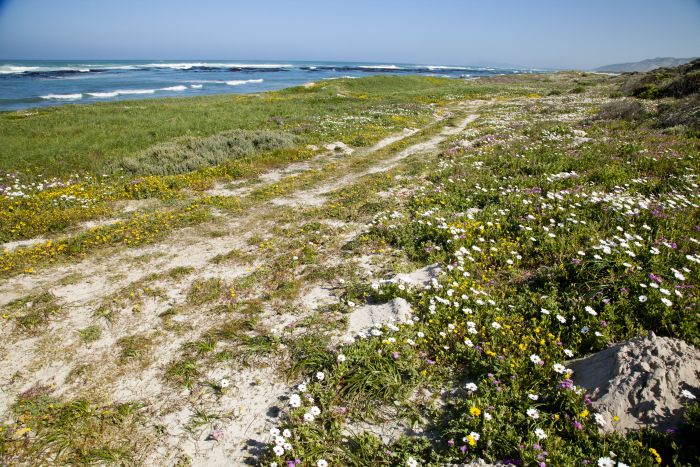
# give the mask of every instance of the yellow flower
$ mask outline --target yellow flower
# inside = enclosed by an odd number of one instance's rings
[[[474,406],[472,406],[469,411],[472,416],[476,417],[480,416],[481,412],[482,411],[478,408]]]
[[[467,438],[469,445],[473,447],[476,445],[476,441],[472,435],[468,435]]]
[[[589,413],[588,409],[584,409],[580,414],[580,417],[584,418],[588,417]]]
[[[619,418],[617,415],[614,415],[612,418],[614,422],[619,422],[620,419]]]
[[[658,452],[653,448],[649,448],[649,452],[654,456],[657,463],[661,465],[662,459]]]
[[[20,437],[29,432],[30,430],[31,432],[31,428],[27,427],[23,427],[16,431],[14,434],[16,437]]]

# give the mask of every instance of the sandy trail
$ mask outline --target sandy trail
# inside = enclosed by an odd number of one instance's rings
[[[232,391],[216,403],[219,410],[233,415],[221,424],[224,439],[219,442],[206,441],[211,428],[195,435],[184,429],[192,415],[192,408],[182,403],[188,399],[188,392],[167,387],[161,378],[164,368],[178,353],[182,344],[196,338],[211,325],[210,317],[193,313],[184,315],[189,331],[159,339],[156,359],[149,367],[126,374],[114,363],[118,339],[127,335],[162,332],[161,314],[172,307],[187,305],[187,292],[195,278],[217,277],[228,281],[248,275],[259,265],[254,262],[241,266],[215,264],[211,259],[235,249],[245,252],[256,253],[248,240],[255,235],[267,236],[276,224],[276,213],[285,206],[310,207],[324,204],[326,194],[358,182],[362,177],[392,169],[409,156],[435,151],[444,140],[463,131],[478,115],[471,113],[454,127],[446,127],[438,134],[377,161],[371,167],[330,180],[321,176],[318,186],[256,205],[242,214],[220,216],[212,227],[224,235],[210,236],[203,233],[212,226],[202,225],[180,229],[157,243],[112,253],[98,253],[87,258],[11,278],[0,284],[0,307],[20,297],[47,290],[55,296],[64,312],[38,336],[24,336],[13,332],[13,326],[7,321],[0,322],[0,353],[6,356],[0,366],[0,417],[4,418],[16,395],[37,385],[53,386],[55,395],[71,398],[78,394],[98,395],[107,386],[111,401],[140,400],[153,407],[172,407],[153,421],[168,424],[168,435],[154,455],[153,464],[169,458],[179,449],[189,455],[195,465],[241,464],[267,437],[267,431],[275,419],[273,407],[288,388],[271,367],[245,368],[224,374],[212,368],[210,378],[230,377],[236,382]],[[140,312],[122,312],[117,321],[106,326],[99,340],[87,346],[82,345],[77,331],[98,322],[94,312],[112,295],[149,277],[180,266],[194,269],[191,273],[177,280],[159,280],[154,283],[166,289],[166,296],[146,299]],[[346,167],[362,158],[372,159],[375,153],[417,133],[419,129],[405,129],[365,149],[334,153],[265,173],[244,187],[233,188],[217,187],[214,194],[241,197],[260,187],[332,164]],[[91,381],[68,381],[71,371],[80,366],[97,366]],[[357,225],[334,226],[338,239],[358,234]],[[317,304],[307,296],[300,304],[303,309],[313,310]],[[281,318],[263,315],[262,321]],[[320,293],[319,300],[328,299],[327,293]]]
[[[465,130],[467,126],[479,117],[475,114],[470,114],[454,127],[447,127],[441,132],[425,141],[412,145],[393,156],[379,162],[367,170],[351,173],[343,177],[309,190],[298,191],[292,197],[278,198],[271,201],[273,204],[285,206],[319,206],[325,203],[327,194],[354,183],[362,177],[369,175],[387,171],[396,166],[400,161],[416,154],[437,150],[438,145],[449,137],[456,135]],[[399,138],[388,144],[395,142],[404,138]]]

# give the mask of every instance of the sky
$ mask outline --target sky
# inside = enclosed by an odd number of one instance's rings
[[[547,68],[567,68],[588,69],[608,64],[665,56],[684,57],[700,56],[700,0],[334,0],[0,0],[0,59],[41,59],[89,60],[104,59],[185,60],[189,59],[262,60],[312,60],[461,65],[507,65]]]

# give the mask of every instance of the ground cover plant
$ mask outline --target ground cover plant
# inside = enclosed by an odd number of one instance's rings
[[[697,346],[700,243],[698,140],[685,119],[672,126],[658,125],[665,108],[635,97],[619,97],[620,78],[586,73],[559,73],[468,81],[396,77],[341,80],[258,95],[155,100],[49,109],[27,117],[15,112],[0,115],[8,155],[22,148],[28,164],[9,158],[0,200],[0,239],[9,246],[0,257],[1,351],[10,358],[0,371],[0,459],[9,465],[249,463],[267,465],[457,465],[479,460],[517,465],[696,465],[700,459],[694,440],[699,430],[697,393],[683,386],[674,390],[684,406],[685,420],[668,432],[649,429],[619,434],[617,417],[595,411],[588,393],[577,384],[571,361],[651,331]],[[356,327],[367,308],[399,303],[408,312],[399,319]],[[394,275],[434,264],[441,273],[419,282],[403,282]],[[96,122],[85,137],[66,144],[63,133],[88,117]],[[59,147],[66,164],[59,169],[46,153]],[[32,130],[48,134],[42,145],[26,137]],[[151,156],[163,152],[172,164],[159,166]],[[107,137],[120,124],[125,135]]]

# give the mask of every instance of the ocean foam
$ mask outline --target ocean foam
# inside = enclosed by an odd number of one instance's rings
[[[264,81],[263,79],[253,79],[249,80],[235,80],[227,81],[224,83],[230,86],[234,86],[252,83],[260,83]]]
[[[115,97],[121,95],[136,95],[153,94],[159,90],[155,89],[135,89],[131,90],[118,90],[107,92],[103,92],[85,93],[91,97],[100,98],[108,98]]]
[[[395,65],[366,65],[362,66],[358,66],[357,68],[365,69],[369,69],[374,70],[372,69],[383,70],[383,69],[390,70],[397,70],[401,69],[401,68]]]
[[[193,89],[202,89],[203,85],[201,84],[192,84],[189,86]]]
[[[140,68],[167,68],[183,70],[200,67],[217,68],[258,68],[265,69],[288,68],[293,68],[293,65],[289,64],[253,64],[231,63],[219,63],[197,62],[188,63],[187,61],[183,63],[155,63],[140,65],[136,65]]]
[[[469,68],[463,67],[443,66],[433,65],[432,65],[424,67],[432,71],[435,70],[466,70]],[[419,68],[423,68],[421,67],[416,67]]]
[[[178,86],[173,86],[160,89],[160,90],[165,91],[184,91],[188,88],[186,86],[182,85],[176,85]]]
[[[39,96],[43,99],[51,99],[72,100],[77,100],[82,98],[82,94],[78,93],[74,94],[50,94],[43,96]]]

